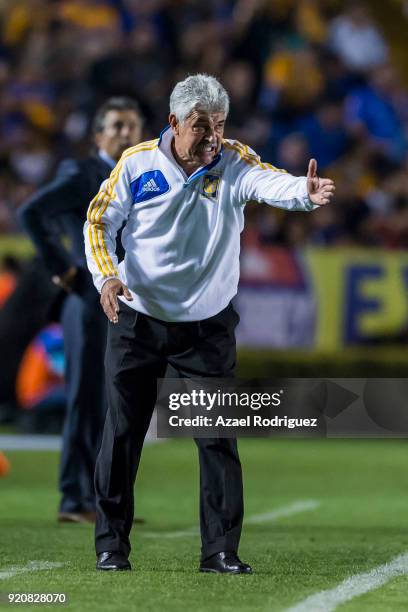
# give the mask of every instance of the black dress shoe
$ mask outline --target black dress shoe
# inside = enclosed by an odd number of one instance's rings
[[[109,571],[122,571],[131,570],[131,566],[126,556],[118,552],[111,552],[109,551],[98,554],[97,559],[96,569],[100,570]]]
[[[201,572],[216,573],[243,574],[248,574],[252,573],[252,569],[250,565],[243,563],[234,552],[219,552],[206,559],[201,562],[199,570]]]

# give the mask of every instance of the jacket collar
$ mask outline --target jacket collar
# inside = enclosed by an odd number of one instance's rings
[[[111,169],[115,168],[116,164],[115,160],[112,159],[104,150],[100,149],[98,151],[98,157],[104,161]]]

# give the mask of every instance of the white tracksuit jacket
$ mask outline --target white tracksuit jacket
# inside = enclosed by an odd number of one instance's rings
[[[213,316],[225,308],[236,293],[239,277],[240,234],[244,224],[244,206],[247,201],[254,200],[291,211],[310,211],[317,207],[308,198],[305,177],[295,177],[262,162],[252,150],[237,141],[224,140],[222,150],[212,163],[199,169],[188,177],[176,162],[171,151],[172,131],[167,128],[158,139],[142,143],[125,151],[117,165],[89,206],[84,232],[87,261],[96,287],[100,291],[106,279],[119,277],[132,293],[133,300],[125,303],[138,311],[165,321],[198,321]],[[121,239],[126,253],[124,261],[118,263],[115,251],[116,233],[125,221]]]

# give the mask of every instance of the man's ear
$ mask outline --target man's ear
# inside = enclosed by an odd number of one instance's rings
[[[179,133],[179,123],[174,113],[170,113],[169,118],[169,123],[171,127],[172,131],[174,135],[178,135]]]
[[[96,146],[98,149],[101,148],[101,134],[102,133],[98,132],[94,134],[94,142]]]

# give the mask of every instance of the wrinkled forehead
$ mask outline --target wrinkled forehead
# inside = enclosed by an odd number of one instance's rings
[[[185,123],[189,125],[204,124],[211,125],[215,125],[222,122],[225,122],[226,118],[226,113],[222,112],[210,113],[202,109],[194,109],[190,115],[185,119]]]

